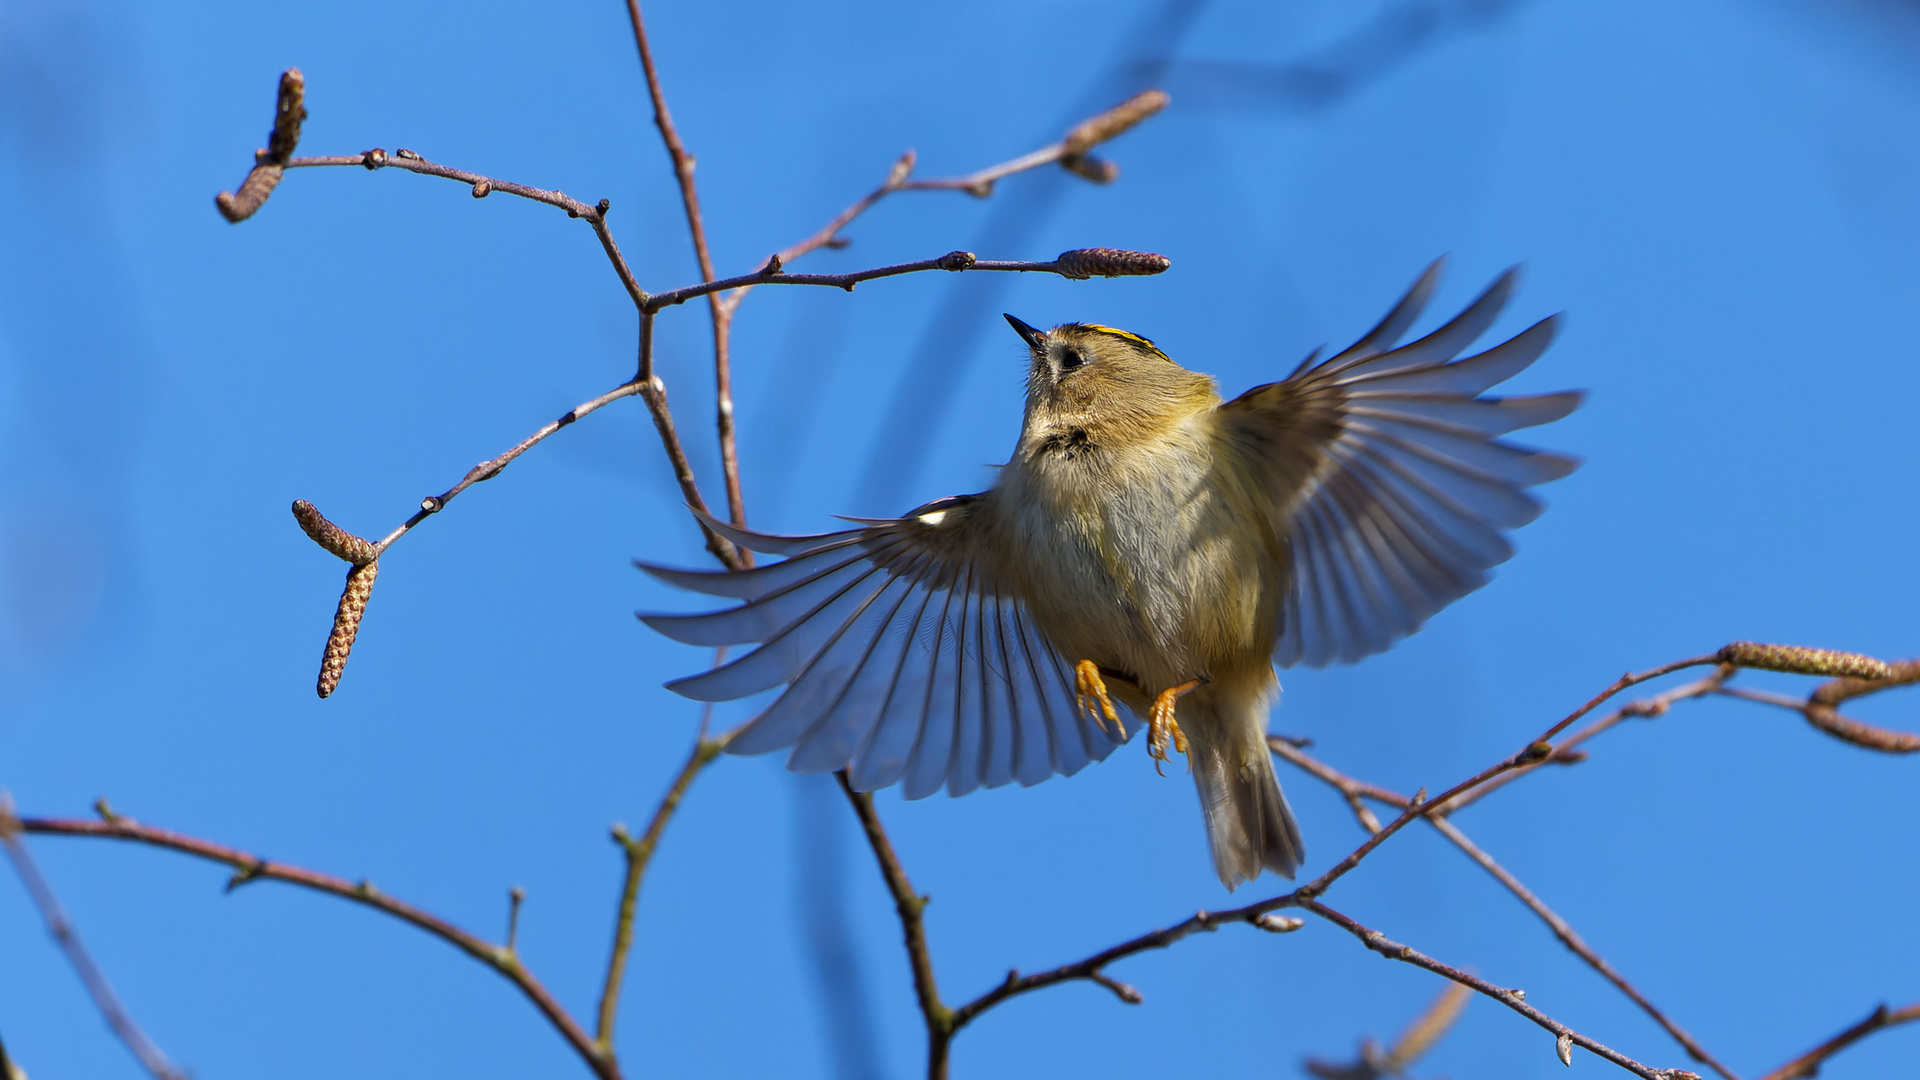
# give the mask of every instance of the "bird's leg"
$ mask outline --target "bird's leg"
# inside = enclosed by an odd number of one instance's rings
[[[1100,668],[1094,661],[1082,659],[1075,665],[1076,702],[1083,716],[1089,716],[1105,731],[1105,721],[1112,721],[1114,731],[1124,737],[1125,729],[1110,698]]]
[[[1156,771],[1164,775],[1160,764],[1169,760],[1167,751],[1170,743],[1173,750],[1184,755],[1188,753],[1188,744],[1175,719],[1175,705],[1178,699],[1210,681],[1203,676],[1160,692],[1149,709],[1147,746],[1149,755],[1155,762]]]

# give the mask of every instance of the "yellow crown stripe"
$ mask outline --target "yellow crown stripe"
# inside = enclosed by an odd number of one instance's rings
[[[1099,324],[1083,324],[1087,329],[1110,334],[1139,343],[1158,354],[1165,356],[1151,340],[1132,332]]]

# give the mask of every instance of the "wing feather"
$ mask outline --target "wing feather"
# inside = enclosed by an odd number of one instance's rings
[[[788,768],[804,772],[846,769],[857,791],[901,783],[906,797],[920,798],[944,786],[952,795],[1013,782],[1034,784],[1057,772],[1070,773],[1110,753],[1115,738],[1086,730],[1077,713],[1065,661],[1037,628],[1003,568],[992,564],[993,503],[991,494],[939,500],[898,519],[860,522],[860,528],[800,537],[771,536],[701,517],[717,534],[746,549],[785,555],[787,559],[733,574],[686,571],[641,564],[641,569],[670,584],[744,603],[708,614],[641,615],[644,622],[675,640],[703,646],[758,643],[760,647],[712,670],[668,683],[671,689],[699,700],[729,700],[787,684],[781,695],[730,742],[729,753],[788,751]]]
[[[1578,460],[1509,443],[1496,437],[1565,417],[1583,400],[1577,392],[1493,398],[1483,393],[1536,362],[1556,334],[1559,320],[1551,317],[1478,354],[1454,359],[1492,326],[1514,292],[1518,274],[1510,269],[1446,324],[1409,344],[1395,347],[1435,288],[1439,263],[1427,270],[1385,319],[1355,345],[1278,383],[1256,388],[1221,408],[1223,440],[1260,478],[1269,496],[1269,523],[1284,544],[1289,585],[1277,625],[1276,663],[1317,665],[1358,660],[1415,631],[1442,607],[1485,583],[1489,570],[1513,553],[1503,532],[1533,521],[1542,508],[1527,488],[1571,474]]]

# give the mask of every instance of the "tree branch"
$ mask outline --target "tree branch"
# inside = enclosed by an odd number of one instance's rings
[[[595,1042],[605,1056],[613,1056],[613,1032],[633,934],[638,899],[644,875],[668,823],[698,775],[722,752],[739,728],[710,739],[704,735],[704,726],[693,750],[657,806],[645,831],[639,838],[630,837],[624,825],[616,823],[611,830],[613,840],[622,848],[627,866],[617,909],[615,932],[598,1010]]]
[[[337,897],[380,911],[451,944],[507,979],[522,992],[601,1080],[620,1080],[616,1058],[602,1051],[536,977],[522,967],[514,951],[491,943],[427,911],[383,893],[366,880],[355,882],[293,865],[268,860],[233,847],[136,822],[111,811],[103,801],[97,804],[103,819],[18,818],[24,833],[123,840],[176,851],[235,868],[226,890],[260,879],[277,880]]]
[[[1577,1045],[1646,1080],[1700,1080],[1699,1075],[1684,1070],[1652,1068],[1568,1027],[1527,1003],[1522,994],[1510,989],[1498,987],[1466,972],[1443,963],[1406,945],[1392,941],[1382,934],[1315,900],[1303,899],[1300,906],[1349,931],[1371,950],[1385,957],[1424,968],[1476,991],[1502,1004],[1556,1035],[1559,1054],[1563,1064],[1570,1064],[1570,1045]]]
[[[1668,1032],[1695,1060],[1704,1063],[1728,1080],[1739,1079],[1691,1036],[1650,1001],[1578,935],[1576,931],[1517,878],[1470,839],[1448,817],[1430,812],[1425,819],[1470,859],[1483,868],[1540,918],[1563,944],[1614,985]],[[1307,754],[1287,740],[1269,735],[1268,743],[1274,753],[1338,790],[1355,805],[1364,797],[1404,810],[1409,804],[1407,797],[1378,786],[1353,779]]]
[[[1865,1019],[1804,1054],[1762,1077],[1761,1080],[1806,1080],[1818,1075],[1820,1067],[1826,1060],[1852,1044],[1880,1030],[1920,1020],[1920,1001],[1891,1012],[1884,1003]]]
[[[15,815],[11,797],[0,791],[0,840],[30,897],[110,1029],[155,1080],[187,1080],[186,1076],[135,1022],[104,973],[94,961],[52,889],[19,836],[23,825]],[[0,1080],[14,1080],[4,1054],[0,1049]]]
[[[945,1080],[948,1074],[949,1048],[953,1034],[963,1022],[940,999],[924,930],[923,911],[930,899],[915,892],[872,804],[872,795],[854,790],[844,769],[834,774],[852,806],[881,868],[882,875],[896,906],[909,959],[916,995],[928,1035],[928,1080]]]

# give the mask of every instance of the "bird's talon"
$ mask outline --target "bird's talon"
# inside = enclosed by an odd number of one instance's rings
[[[1155,762],[1156,771],[1161,771],[1161,763],[1169,761],[1168,748],[1183,755],[1189,755],[1188,742],[1174,717],[1177,699],[1203,684],[1203,680],[1194,680],[1164,691],[1158,695],[1149,710],[1148,721],[1148,753]],[[1193,768],[1189,757],[1189,771]]]
[[[1076,703],[1083,716],[1090,716],[1103,731],[1107,730],[1106,722],[1110,721],[1113,726],[1113,731],[1124,737],[1125,729],[1113,705],[1097,664],[1090,660],[1080,660],[1075,667],[1076,691]]]

